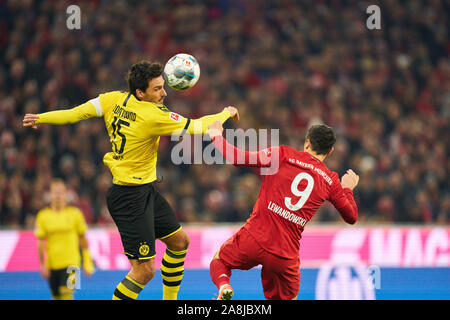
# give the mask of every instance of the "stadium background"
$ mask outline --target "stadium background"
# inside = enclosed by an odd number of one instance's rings
[[[176,53],[187,52],[199,59],[202,75],[196,86],[185,92],[176,92],[168,88],[167,106],[174,111],[193,118],[219,111],[227,105],[237,106],[242,116],[238,128],[280,128],[280,142],[301,150],[306,130],[311,123],[323,122],[333,126],[339,136],[335,151],[325,164],[340,175],[351,167],[362,177],[354,195],[359,208],[359,223],[353,227],[345,227],[336,211],[330,205],[324,205],[306,228],[302,242],[302,282],[299,297],[307,299],[341,297],[364,299],[372,296],[354,285],[367,282],[358,268],[373,265],[381,267],[381,289],[374,290],[377,299],[427,298],[450,299],[449,161],[448,156],[450,107],[447,4],[443,1],[385,1],[376,3],[381,9],[381,30],[369,30],[366,26],[368,1],[158,1],[0,1],[0,208],[0,299],[49,299],[48,287],[37,271],[35,243],[31,232],[37,211],[46,205],[48,184],[52,177],[62,177],[70,186],[70,202],[81,208],[91,229],[88,236],[99,271],[90,279],[82,279],[82,287],[75,296],[81,299],[110,299],[113,285],[125,274],[126,264],[116,255],[121,246],[105,204],[105,196],[112,179],[101,158],[111,147],[102,120],[94,119],[63,127],[42,126],[38,132],[22,128],[22,115],[78,105],[106,91],[126,88],[125,76],[130,64],[142,59],[158,60],[163,63]],[[174,165],[169,157],[173,142],[162,137],[159,151],[158,174],[161,179],[157,186],[172,205],[185,228],[198,238],[187,259],[188,269],[179,297],[189,299],[209,299],[214,291],[205,262],[226,237],[247,218],[257,197],[260,181],[254,170],[223,165]],[[258,270],[246,273],[236,272],[237,298],[262,299]],[[66,26],[67,6],[77,4],[81,10],[81,30],[69,30]],[[157,299],[160,295],[160,280],[157,275],[141,298]]]

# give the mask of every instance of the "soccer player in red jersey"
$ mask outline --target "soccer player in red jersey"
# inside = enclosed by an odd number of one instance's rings
[[[223,128],[220,122],[216,122],[209,126],[209,133],[214,145],[224,156],[226,160],[236,166],[275,167],[277,171],[264,176],[258,198],[251,215],[242,228],[222,245],[210,263],[210,272],[212,280],[219,289],[218,300],[230,300],[233,295],[230,279],[232,269],[248,270],[258,265],[262,265],[261,277],[264,294],[267,299],[285,300],[297,298],[300,282],[299,242],[306,223],[307,223],[326,200],[330,201],[347,223],[353,224],[357,221],[358,211],[352,191],[358,183],[360,177],[350,170],[339,179],[338,174],[330,170],[324,165],[323,160],[332,152],[336,137],[332,128],[326,125],[313,125],[308,130],[303,152],[284,145],[265,149],[258,152],[247,152],[236,148],[228,143],[222,136]]]

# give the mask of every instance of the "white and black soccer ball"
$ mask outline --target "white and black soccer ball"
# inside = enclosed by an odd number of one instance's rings
[[[183,53],[178,54],[169,59],[164,68],[163,76],[168,86],[176,90],[185,90],[190,88],[194,86],[197,82],[200,76],[200,67],[196,59],[191,55]]]

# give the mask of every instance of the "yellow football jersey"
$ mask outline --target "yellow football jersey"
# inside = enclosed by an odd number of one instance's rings
[[[87,225],[82,212],[77,208],[72,206],[68,206],[59,212],[54,211],[48,207],[39,211],[36,218],[34,234],[39,238],[45,238],[47,241],[47,265],[49,269],[62,269],[71,266],[80,266],[81,262],[79,240],[79,236],[84,235],[87,229]]]
[[[60,124],[73,123],[85,119],[103,116],[113,150],[105,155],[103,161],[109,168],[113,176],[113,183],[121,185],[136,185],[148,183],[155,181],[157,177],[156,173],[157,153],[159,145],[160,136],[168,136],[173,134],[182,135],[186,132],[190,134],[206,134],[209,125],[216,121],[224,122],[230,117],[230,113],[227,109],[219,113],[192,120],[170,111],[165,105],[140,100],[128,92],[114,91],[98,95],[100,96],[72,109],[47,112],[39,115],[39,119],[35,124]]]

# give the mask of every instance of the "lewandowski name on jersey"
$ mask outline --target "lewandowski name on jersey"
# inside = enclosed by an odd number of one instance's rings
[[[271,211],[292,222],[304,227],[307,222],[307,220],[298,216],[291,212],[274,203],[270,200],[267,208]]]

